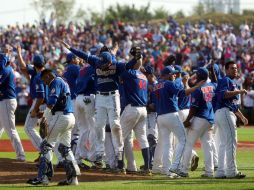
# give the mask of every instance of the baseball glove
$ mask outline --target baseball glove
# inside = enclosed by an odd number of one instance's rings
[[[39,129],[39,133],[42,139],[43,139],[47,136],[48,132],[48,125],[47,121],[45,117],[44,116],[41,120],[39,127],[41,127]]]

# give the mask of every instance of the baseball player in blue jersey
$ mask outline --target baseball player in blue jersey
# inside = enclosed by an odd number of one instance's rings
[[[16,95],[15,90],[16,86],[15,85],[15,76],[12,68],[8,63],[9,57],[11,54],[11,49],[8,45],[5,49],[4,53],[0,53],[0,131],[4,131],[1,129],[4,129],[11,140],[12,145],[16,153],[16,156],[17,160],[21,161],[25,161],[25,155],[23,147],[15,126],[15,112],[17,105]]]
[[[77,185],[78,183],[77,176],[80,175],[80,171],[73,154],[71,150],[71,132],[74,126],[75,122],[75,118],[73,114],[73,110],[72,106],[70,89],[68,85],[62,78],[56,76],[51,70],[46,69],[41,73],[41,77],[43,81],[49,88],[49,94],[47,104],[47,108],[44,113],[43,121],[48,124],[48,133],[46,137],[42,142],[40,146],[41,150],[41,156],[39,162],[38,171],[38,175],[36,178],[28,180],[27,183],[34,185],[42,184],[46,186],[53,175],[52,158],[52,149],[57,141],[59,142],[58,149],[64,159],[64,168],[66,172],[67,179],[58,183],[58,185]]]
[[[95,143],[94,139],[96,138],[95,131],[95,96],[96,92],[95,81],[95,70],[91,65],[85,64],[80,70],[78,79],[77,80],[77,96],[75,105],[76,119],[77,124],[79,129],[79,133],[80,137],[77,144],[77,149],[75,155],[76,159],[78,163],[81,168],[88,168],[82,163],[82,159],[87,159],[91,161],[95,161]]]
[[[190,96],[179,96],[178,99],[178,105],[179,109],[178,113],[181,120],[183,122],[185,121],[189,113],[190,105]],[[174,66],[174,67],[177,72],[175,81],[180,87],[180,88],[184,89],[188,88],[187,82],[189,78],[189,77],[188,73],[182,71],[182,70],[181,66],[177,65]],[[192,152],[191,167],[191,171],[195,171],[198,166],[199,157],[198,156],[195,150],[193,148]],[[173,144],[175,144],[177,143],[175,138],[174,137]],[[186,131],[188,134],[188,129]]]
[[[183,177],[186,175],[181,170],[180,164],[183,154],[184,149],[186,145],[186,137],[184,127],[179,117],[178,110],[179,112],[177,97],[182,94],[189,95],[197,89],[203,82],[203,81],[199,83],[192,88],[186,89],[182,89],[174,82],[175,78],[175,73],[176,73],[175,69],[171,66],[167,66],[162,70],[161,75],[161,79],[158,84],[155,85],[153,90],[156,97],[155,104],[156,111],[158,115],[157,120],[158,126],[162,132],[162,141],[167,143],[163,148],[163,165],[168,165],[164,162],[168,162],[168,155],[164,153],[166,153],[169,148],[169,144],[166,142],[169,142],[170,134],[173,133],[176,137],[178,139],[178,143],[175,152],[175,158],[172,164],[169,169],[169,172]]]
[[[126,106],[121,116],[121,125],[122,129],[123,139],[124,140],[131,134],[132,130],[135,132],[135,135],[141,147],[142,154],[144,162],[144,167],[141,172],[145,175],[151,175],[150,166],[150,157],[149,146],[146,133],[147,115],[146,104],[147,106],[148,88],[148,82],[146,76],[139,70],[142,65],[142,59],[137,60],[139,61],[133,60],[135,61],[129,62],[126,67],[131,68],[121,74],[121,79],[123,80],[123,84],[125,95]]]
[[[42,141],[42,139],[38,133],[35,128],[37,125],[39,119],[38,117],[38,113],[46,108],[45,101],[46,103],[46,95],[47,87],[42,81],[40,77],[41,71],[44,70],[44,66],[45,62],[43,56],[41,55],[35,55],[32,62],[33,66],[25,63],[22,57],[21,48],[20,44],[17,47],[18,57],[18,59],[20,64],[20,68],[22,72],[27,78],[30,82],[30,95],[33,100],[32,106],[31,107],[28,113],[25,123],[25,131],[31,140],[32,143],[37,150],[40,151],[40,145]]]
[[[215,116],[215,122],[218,127],[218,131],[220,138],[220,144],[218,154],[218,169],[216,173],[216,178],[244,178],[246,175],[242,173],[237,170],[236,159],[237,136],[236,131],[236,121],[237,117],[242,121],[244,125],[248,125],[248,121],[243,115],[239,109],[239,95],[246,94],[246,90],[239,90],[236,84],[233,79],[237,76],[238,72],[236,63],[233,61],[228,61],[225,65],[226,76],[222,78],[222,79],[218,81],[218,85],[216,91],[216,100],[217,100]],[[224,165],[224,159],[226,156],[226,165]]]
[[[63,74],[63,77],[67,82],[70,88],[71,94],[72,104],[74,111],[74,115],[76,118],[75,108],[75,104],[77,93],[77,79],[79,75],[80,66],[78,65],[79,63],[79,59],[73,53],[69,53],[66,55],[66,59],[67,65]],[[75,154],[78,140],[79,136],[78,126],[75,123],[75,126],[72,132],[72,139],[71,144],[73,153]]]
[[[95,106],[96,112],[95,116],[96,120],[96,132],[97,136],[96,143],[97,161],[98,165],[101,165],[104,153],[105,129],[107,118],[109,119],[110,126],[112,134],[114,147],[118,162],[118,166],[116,172],[125,173],[123,166],[123,155],[122,157],[123,149],[122,130],[120,124],[120,97],[118,89],[119,77],[121,73],[125,70],[125,64],[118,62],[115,60],[112,61],[112,57],[111,53],[107,52],[103,52],[98,56],[90,55],[82,51],[72,48],[64,42],[61,42],[64,46],[77,56],[83,59],[88,63],[93,66],[96,70],[96,86],[97,88]]]
[[[212,105],[212,101],[214,94],[215,86],[211,83],[206,82],[199,88],[194,91],[191,95],[191,105],[189,113],[187,118],[184,123],[185,127],[189,129],[187,135],[187,142],[186,147],[184,152],[183,163],[183,167],[182,172],[186,174],[185,176],[188,177],[188,170],[191,158],[192,150],[199,137],[204,151],[205,163],[205,173],[200,177],[213,177],[213,173],[214,169],[213,162],[212,137],[213,139],[212,129],[211,129],[214,122],[214,114]],[[197,78],[197,82],[203,80],[207,81],[209,74],[208,69],[201,67],[196,71]]]

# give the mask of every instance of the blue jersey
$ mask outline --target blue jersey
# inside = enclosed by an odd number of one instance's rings
[[[215,89],[213,84],[211,83],[206,83],[194,91],[191,95],[191,107],[193,107],[197,108],[195,113],[194,116],[199,117],[205,119],[210,123],[214,123],[214,114],[213,109],[212,102],[214,95],[214,91]]]
[[[9,58],[4,54],[2,53],[0,53],[0,69],[6,68],[5,67],[7,63]]]
[[[30,65],[27,65],[27,71],[30,77],[30,97],[33,99],[37,98],[36,97],[36,85],[35,76],[37,76],[37,73],[35,69],[32,65],[28,64]]]
[[[80,66],[75,64],[68,64],[64,73],[63,76],[66,80],[70,88],[71,96],[72,99],[75,99],[77,95],[77,88],[76,90],[77,83],[77,79],[79,76]]]
[[[178,107],[178,102],[177,98],[180,94],[182,97],[185,93],[185,90],[182,89],[173,81],[160,80],[158,84],[155,85],[153,91],[155,98],[155,105],[157,114],[160,115],[170,113],[178,112],[179,108]]]
[[[77,56],[83,59],[88,63],[93,66],[96,70],[97,88],[98,91],[103,92],[107,92],[111,91],[118,90],[119,86],[119,76],[124,70],[125,72],[125,64],[123,63],[118,62],[115,60],[113,60],[112,65],[106,70],[100,70],[102,69],[98,68],[99,64],[100,66],[101,60],[98,56],[90,55],[82,51],[72,48],[69,50]]]
[[[223,107],[229,108],[230,111],[235,112],[238,110],[239,106],[240,99],[239,95],[237,95],[227,99],[224,98],[225,92],[230,91],[234,91],[238,89],[237,86],[237,85],[234,80],[227,76],[225,76],[220,80],[218,81],[218,85],[216,91],[216,98],[217,102],[216,107],[218,109],[225,108]]]
[[[190,96],[185,96],[185,94],[181,94],[178,98],[178,104],[179,110],[188,109],[190,108]],[[184,89],[184,85],[182,81],[182,77],[181,79],[180,77],[175,80],[176,85],[180,86],[179,87],[179,88]]]
[[[96,94],[95,77],[95,69],[91,66],[86,65],[80,69],[79,76],[77,80],[77,94],[81,94],[87,96],[89,96],[91,94]]]
[[[52,111],[52,113],[59,111],[65,112],[63,113],[65,114],[69,113],[73,113],[73,111],[71,97],[70,90],[68,85],[61,77],[57,77],[50,83],[49,88],[49,94],[48,98],[47,105],[52,106],[53,106]]]
[[[16,97],[16,93],[15,91],[16,87],[15,80],[15,76],[13,70],[11,66],[5,66],[1,68],[0,69],[0,101],[4,99],[15,99]],[[1,63],[2,61],[2,60],[0,61]]]
[[[35,96],[36,98],[40,98],[44,99],[44,102],[48,101],[47,100],[48,89],[47,85],[45,85],[41,79],[41,73],[38,73],[34,78],[34,80],[33,80],[35,84],[35,92],[36,90]]]
[[[122,73],[121,78],[123,80],[123,84],[124,92],[126,95],[125,97],[126,105],[130,104],[133,106],[146,106],[147,104],[148,88],[148,84],[147,79],[143,73],[138,70],[134,70],[130,69]]]

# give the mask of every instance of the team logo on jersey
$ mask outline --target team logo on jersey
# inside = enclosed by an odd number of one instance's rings
[[[55,89],[54,87],[51,91],[51,94],[54,94],[56,90]]]

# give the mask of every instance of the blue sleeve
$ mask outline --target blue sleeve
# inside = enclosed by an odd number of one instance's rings
[[[42,81],[43,80],[37,79],[36,84],[36,98],[43,98],[44,100],[45,96],[45,92],[44,85]]]
[[[8,59],[8,58],[5,54],[1,53],[0,56],[0,68],[4,68],[6,66]]]
[[[7,77],[8,75],[9,77],[9,72],[1,71],[0,72],[0,85],[4,82]]]
[[[60,82],[59,84],[56,80],[54,81],[53,81],[50,87],[49,97],[48,98],[48,103],[47,101],[48,105],[52,106],[50,105],[55,105],[60,94],[61,90]]]
[[[200,105],[199,106],[200,101],[199,101],[202,97],[201,98],[201,93],[199,89],[196,89],[191,95],[191,107],[199,107]]]
[[[216,88],[217,94],[219,99],[223,100],[225,95],[225,92],[229,91],[228,90],[228,85],[229,87],[228,80],[224,79],[219,81],[217,89]]]
[[[117,73],[121,73],[120,74],[124,72],[125,70],[126,72],[125,64],[121,62],[117,62],[116,65],[117,69]]]
[[[32,76],[36,74],[36,72],[33,66],[29,64],[26,66],[28,74]]]
[[[83,51],[75,49],[76,48],[70,48],[70,51],[74,54],[80,58],[84,60],[88,63],[93,66],[96,66],[96,62],[97,64],[100,60],[99,57],[93,55],[89,55],[89,54]]]

